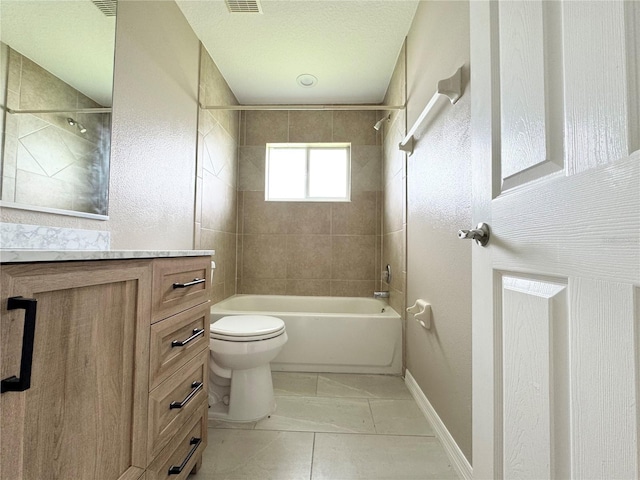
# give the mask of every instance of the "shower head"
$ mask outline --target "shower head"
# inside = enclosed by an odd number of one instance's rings
[[[86,133],[87,131],[87,129],[81,124],[72,118],[68,117],[67,120],[68,124],[71,126],[75,126],[79,129],[80,133]]]
[[[377,131],[379,131],[385,121],[389,121],[391,116],[390,114],[386,116],[377,121],[373,128]]]

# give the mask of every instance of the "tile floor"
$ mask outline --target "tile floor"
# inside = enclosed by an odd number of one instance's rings
[[[273,372],[274,391],[277,397],[277,410],[271,417],[248,424],[232,424],[210,420],[208,447],[204,454],[202,469],[197,474],[188,478],[194,480],[343,480],[458,479],[441,445],[400,377],[376,375],[284,373]]]

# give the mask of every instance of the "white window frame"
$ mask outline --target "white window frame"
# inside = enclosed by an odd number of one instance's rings
[[[266,143],[265,168],[265,201],[294,202],[351,202],[351,143],[335,142],[327,142],[323,143]],[[272,148],[293,148],[306,150],[305,185],[305,198],[271,198],[269,194],[269,171],[270,153]],[[346,178],[346,197],[309,197],[309,165],[310,151],[314,149],[332,149],[346,149],[347,153]]]

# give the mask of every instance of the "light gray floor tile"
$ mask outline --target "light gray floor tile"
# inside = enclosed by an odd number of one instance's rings
[[[373,421],[367,400],[363,399],[335,398],[281,396],[276,398],[277,406],[276,412],[268,418],[258,421],[255,427],[256,430],[275,430],[354,433],[375,433]]]
[[[188,478],[196,480],[293,480],[297,479],[306,480],[310,479],[314,433],[243,430],[226,430],[210,429],[207,448],[204,453],[202,466],[198,474]]]
[[[412,399],[411,395],[402,378],[398,376],[372,375],[344,374],[319,374],[318,379],[317,396],[338,397],[381,398],[406,399]]]
[[[456,475],[450,466],[444,451],[436,439],[432,437],[416,437],[373,435],[346,435],[317,433],[315,440],[312,474],[311,480],[357,480],[361,479],[372,480],[394,480],[457,479]]]
[[[318,375],[317,373],[275,372],[272,372],[272,376],[274,391],[275,395],[290,395],[311,396],[315,396],[316,392]]]
[[[425,417],[416,404],[414,400],[382,399],[370,399],[369,401],[373,416],[375,428],[378,434],[398,435],[422,435],[433,436],[434,432]]]

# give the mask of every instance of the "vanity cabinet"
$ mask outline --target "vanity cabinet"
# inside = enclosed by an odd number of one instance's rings
[[[8,307],[29,305],[28,300],[8,302],[11,297],[37,300],[32,356],[30,387],[23,391],[5,391],[16,387],[14,381],[3,382],[3,392],[0,396],[0,480],[80,479],[129,480],[164,478],[160,472],[172,479],[184,478],[198,463],[206,443],[206,349],[208,345],[208,309],[210,286],[210,257],[203,257],[3,264],[0,273],[0,373],[3,380],[16,376],[24,380],[23,344],[28,310]],[[170,290],[181,290],[167,317],[153,322],[155,283],[159,270],[173,267],[180,283],[186,277],[206,279],[190,292],[190,286]],[[203,327],[205,332],[181,347],[168,348],[162,342],[184,341]],[[169,468],[183,464],[182,473],[168,476]],[[172,408],[170,404],[183,402],[191,395],[181,408]],[[157,466],[171,463],[163,473]],[[192,277],[194,271],[202,272],[202,276]],[[193,385],[199,382],[203,385],[196,390]],[[195,449],[193,438],[200,440]]]

